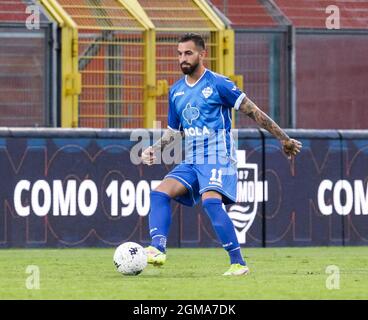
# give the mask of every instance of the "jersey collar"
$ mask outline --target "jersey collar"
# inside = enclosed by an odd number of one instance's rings
[[[194,87],[203,77],[206,73],[208,69],[205,69],[205,70],[198,80],[194,83],[193,84],[189,84],[187,80],[187,75],[185,75],[185,83],[190,87]]]

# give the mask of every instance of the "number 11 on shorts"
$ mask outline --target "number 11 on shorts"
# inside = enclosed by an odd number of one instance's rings
[[[211,184],[212,183],[215,183],[222,184],[222,171],[221,169],[217,170],[218,169],[212,169],[211,171],[212,175],[210,179]]]

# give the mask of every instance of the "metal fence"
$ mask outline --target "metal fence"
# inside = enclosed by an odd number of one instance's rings
[[[366,88],[368,69],[368,61],[366,57],[368,50],[368,31],[362,30],[336,30],[332,31],[317,29],[298,29],[290,26],[267,29],[235,28],[235,71],[243,76],[244,90],[251,99],[283,127],[296,128],[325,129],[366,129],[368,116],[368,92]],[[241,114],[236,113],[236,127],[241,128],[255,126],[254,122]]]
[[[185,32],[192,31],[201,33],[206,40],[208,51],[206,66],[215,71],[237,79],[235,73],[242,76],[243,89],[249,97],[283,127],[314,128],[366,128],[368,92],[366,88],[368,63],[366,57],[368,46],[368,30],[344,30],[306,29],[296,28],[267,1],[213,1],[222,10],[235,19],[234,29],[229,28],[229,22],[204,0],[57,0],[40,0],[41,4],[60,27],[60,40],[55,30],[43,15],[40,30],[28,30],[23,23],[0,23],[0,125],[13,126],[46,126],[116,128],[153,127],[156,119],[166,126],[167,116],[167,88],[182,76],[176,57],[177,38]],[[235,113],[235,126],[239,128],[255,126],[254,122],[240,113]],[[7,1],[7,10],[14,11],[15,3]],[[17,18],[26,16],[17,4]],[[56,54],[60,54],[59,75],[56,65]],[[248,17],[245,22],[240,17],[240,12]],[[262,23],[269,26],[261,27]]]
[[[219,60],[222,58],[217,54],[216,49],[219,45],[218,29],[211,20],[201,9],[195,1],[189,0],[174,0],[170,1],[152,0],[139,0],[139,2],[154,25],[156,32],[156,74],[157,80],[166,80],[170,86],[182,76],[179,66],[177,56],[177,42],[180,36],[186,32],[199,32],[205,39],[208,52],[206,59],[206,65],[214,71],[219,71]],[[156,104],[156,120],[160,122],[164,128],[167,124],[168,98],[167,94],[157,97]]]
[[[72,123],[66,119],[61,125],[66,126],[74,126],[104,128],[131,128],[144,126],[144,98],[145,48],[144,28],[137,20],[119,1],[109,0],[60,0],[54,3],[44,2],[53,6],[63,18],[70,20],[77,32],[77,38],[64,38],[64,42],[74,42],[75,49],[78,56],[77,73],[74,69],[74,76],[80,80],[80,87],[73,93],[78,96],[77,106],[74,105],[74,113],[68,119],[73,118]],[[68,103],[64,101],[62,113],[68,113]],[[60,63],[69,64],[68,56]],[[66,70],[63,77],[64,82],[69,75]]]
[[[268,114],[283,127],[294,127],[293,112],[295,108],[295,101],[293,83],[295,69],[293,69],[293,31],[289,22],[272,2],[260,0],[209,0],[226,15],[235,33],[235,72],[243,77],[243,88],[247,95],[264,111]],[[240,113],[235,113],[235,124],[236,128],[252,127],[256,126],[255,122]]]
[[[126,128],[153,127],[156,119],[166,126],[167,110],[167,98],[168,86],[180,77],[176,50],[178,37],[185,32],[194,31],[202,33],[208,42],[209,49],[208,66],[215,71],[222,73],[227,70],[229,76],[233,75],[229,61],[234,57],[224,53],[225,36],[229,36],[229,31],[225,31],[225,26],[204,0],[174,0],[170,1],[144,0],[60,0],[56,1],[40,0],[41,3],[59,24],[62,31],[61,78],[61,127]]]
[[[291,55],[288,49],[288,28],[279,28],[269,29],[236,29],[235,36],[235,68],[237,73],[243,76],[244,90],[249,97],[264,111],[268,114],[283,127],[290,126],[289,114],[290,116],[291,101],[289,96],[290,64]],[[241,128],[255,126],[255,122],[240,113],[236,113],[236,127]]]
[[[291,0],[209,0],[215,5],[231,20],[236,39],[235,46],[236,72],[243,75],[245,92],[265,111],[283,127],[323,129],[367,129],[368,111],[368,92],[366,88],[368,69],[367,51],[368,47],[368,35],[365,12],[367,5],[366,1],[339,2],[341,25],[341,29],[328,30],[326,26],[327,13],[326,8],[329,4],[316,1],[305,1],[299,2]],[[254,122],[240,114],[236,114],[236,126],[241,128],[254,126]]]
[[[56,116],[56,108],[53,95],[52,84],[56,82],[51,80],[52,74],[53,45],[51,40],[53,36],[52,24],[42,23],[39,29],[30,30],[26,28],[25,23],[12,23],[0,22],[0,126],[53,126]]]
[[[335,128],[346,129],[366,129],[368,121],[368,92],[367,88],[368,78],[368,30],[336,30],[332,31],[324,30],[308,30],[298,29],[296,35],[296,83],[297,97],[296,124],[298,128],[322,128],[331,129]]]

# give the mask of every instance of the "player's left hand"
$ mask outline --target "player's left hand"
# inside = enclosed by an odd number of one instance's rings
[[[299,141],[291,138],[287,140],[281,140],[282,147],[284,152],[288,157],[288,159],[290,159],[299,153],[302,147],[302,143]]]

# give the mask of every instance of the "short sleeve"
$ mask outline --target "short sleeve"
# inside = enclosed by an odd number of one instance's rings
[[[240,109],[239,108],[241,103],[246,96],[246,94],[239,89],[235,84],[235,83],[228,78],[222,77],[217,83],[217,89],[219,93],[221,99],[224,105],[225,106],[229,108],[233,108],[236,110]]]
[[[168,119],[168,127],[173,130],[180,130],[181,125],[180,124],[180,119],[176,111],[175,105],[172,99],[172,96],[170,91],[169,98]]]

